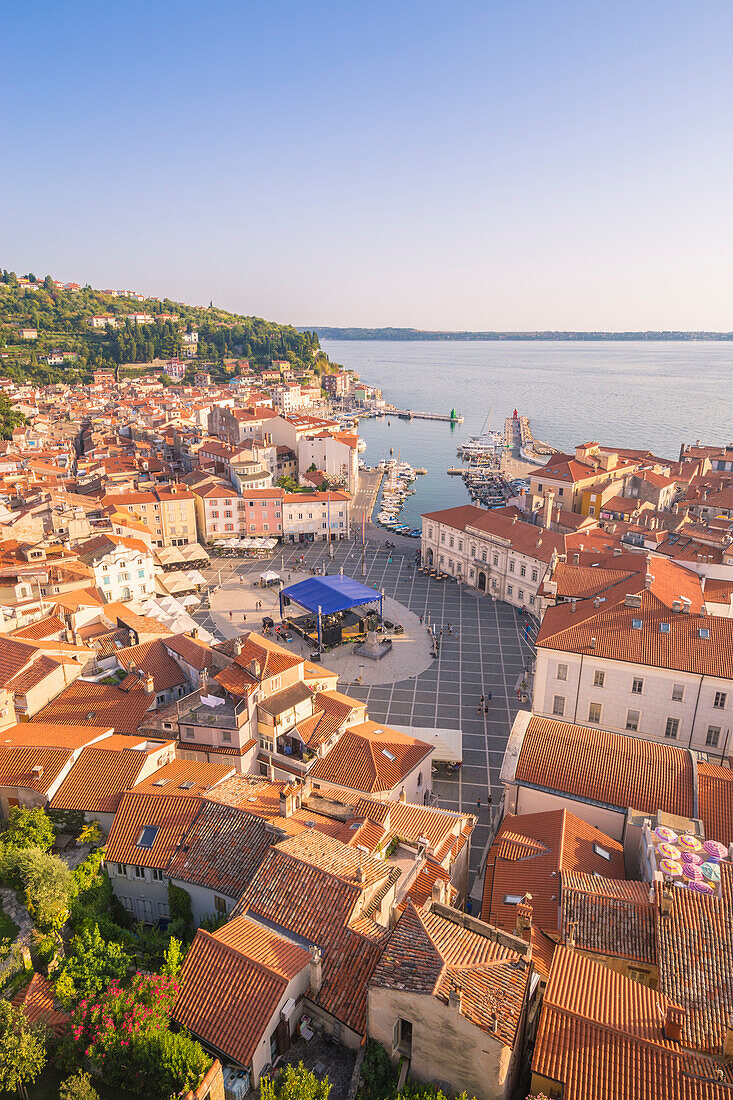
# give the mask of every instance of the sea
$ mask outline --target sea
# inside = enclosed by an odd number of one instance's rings
[[[534,437],[571,453],[576,444],[593,440],[605,445],[648,448],[661,457],[678,458],[681,444],[699,441],[722,445],[733,441],[733,343],[709,341],[662,342],[464,341],[325,341],[321,344],[331,360],[356,371],[362,380],[382,389],[385,400],[401,409],[449,414],[452,408],[465,417],[462,424],[419,420],[403,421],[393,417],[360,421],[359,432],[368,447],[361,457],[370,466],[391,455],[428,470],[428,475],[418,478],[400,518],[419,528],[421,513],[469,502],[462,479],[446,475],[448,467],[458,464],[457,446],[486,425],[498,431],[515,409],[529,417]]]

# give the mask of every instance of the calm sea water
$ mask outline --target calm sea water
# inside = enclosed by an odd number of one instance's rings
[[[460,425],[429,421],[363,420],[359,429],[368,446],[363,458],[370,465],[389,455],[390,447],[413,465],[427,467],[429,474],[415,482],[418,490],[403,513],[404,521],[419,526],[420,513],[468,501],[462,480],[446,476],[447,467],[455,464],[458,443],[480,430],[490,410],[492,428],[499,429],[515,407],[530,418],[534,436],[566,451],[591,438],[607,445],[647,447],[663,457],[677,458],[681,443],[702,440],[720,445],[733,440],[733,344],[710,342],[651,343],[639,342],[457,342],[324,341],[322,345],[331,359],[357,371],[363,380],[382,388],[386,400],[400,407],[448,414],[453,406],[466,418]]]

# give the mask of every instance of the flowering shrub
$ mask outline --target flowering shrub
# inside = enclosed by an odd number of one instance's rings
[[[122,988],[118,980],[111,981],[103,994],[80,1001],[71,1020],[71,1038],[77,1050],[77,1058],[80,1062],[85,1059],[100,1072],[107,1083],[163,1100],[195,1086],[211,1064],[200,1045],[184,1033],[171,1033],[169,1023],[180,987],[170,976],[137,972],[128,988]]]

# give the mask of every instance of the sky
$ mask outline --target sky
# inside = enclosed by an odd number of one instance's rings
[[[431,0],[155,1],[96,4],[39,0],[5,7],[0,48],[4,90],[0,124],[0,267],[104,287],[127,288],[300,325],[520,330],[733,329],[733,6],[730,1],[518,0],[436,3]]]

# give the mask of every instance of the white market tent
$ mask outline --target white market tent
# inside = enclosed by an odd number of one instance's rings
[[[282,581],[278,573],[272,570],[267,570],[260,574],[260,582],[266,584],[276,583]]]
[[[432,761],[455,764],[462,764],[462,733],[461,729],[441,728],[429,728],[391,724],[391,727],[402,733],[432,745],[433,749]]]

